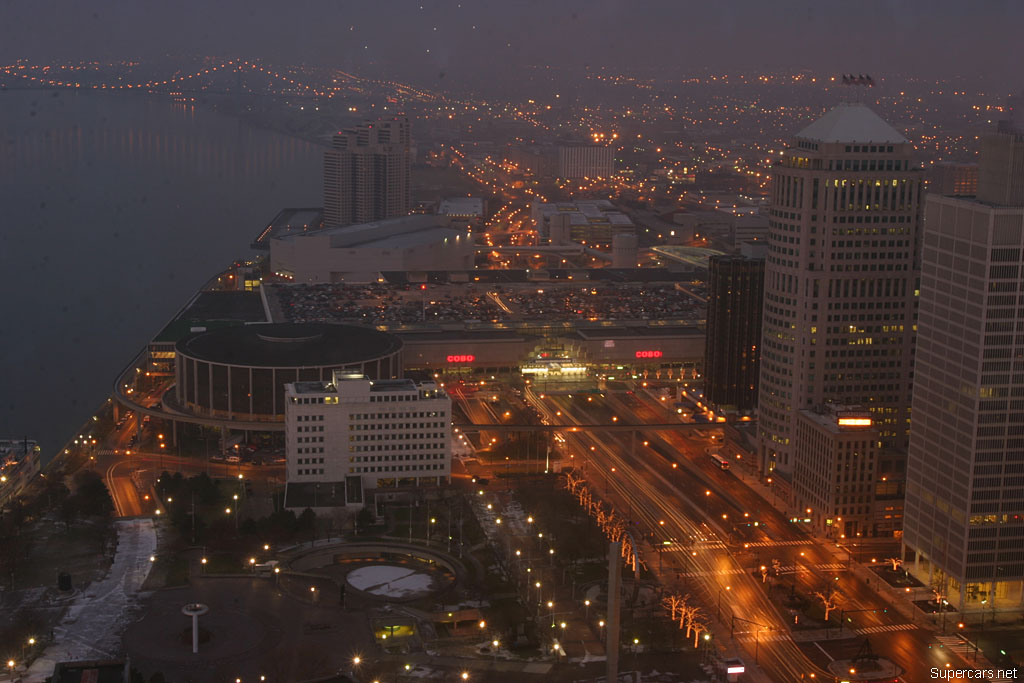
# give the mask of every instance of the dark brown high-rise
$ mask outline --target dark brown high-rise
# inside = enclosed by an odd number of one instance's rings
[[[759,372],[759,354],[765,261],[761,258],[750,258],[742,256],[715,256],[709,260],[709,288],[705,361],[705,398],[716,410],[727,409],[746,411],[754,409],[757,405]]]

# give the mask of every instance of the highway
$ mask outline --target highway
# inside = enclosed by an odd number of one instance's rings
[[[842,596],[846,629],[869,630],[874,651],[894,661],[906,671],[904,681],[928,680],[930,667],[945,667],[951,660],[948,651],[933,646],[932,634],[908,623],[863,582],[847,571],[849,556],[812,538],[730,472],[721,470],[705,453],[709,442],[678,431],[638,432],[638,436],[620,433],[567,433],[570,447],[591,485],[644,533],[655,532],[655,544],[670,540],[672,549],[659,556],[662,581],[672,586],[673,575],[703,602],[707,615],[717,618],[721,604],[719,634],[734,632],[735,643],[775,681],[802,680],[811,673],[833,680],[824,670],[831,658],[842,659],[858,649],[863,638],[796,643],[790,636],[788,620],[766,596],[764,587],[774,579],[763,580],[758,567],[777,561],[782,580],[791,581],[806,595],[833,584]],[[621,422],[640,425],[668,420],[670,413],[652,397],[623,392],[607,393],[603,401],[589,401],[580,396],[546,394],[544,399],[528,391],[527,395],[547,419],[580,424],[609,422],[614,415]]]

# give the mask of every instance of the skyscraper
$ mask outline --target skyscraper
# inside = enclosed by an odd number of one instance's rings
[[[913,145],[866,106],[843,103],[798,133],[773,167],[768,254],[766,259],[759,397],[759,451],[763,471],[791,477],[795,469],[796,423],[799,411],[828,403],[862,406],[871,413],[883,448],[905,450],[908,440],[919,249],[919,213],[922,173],[912,161]]]
[[[929,194],[926,204],[919,329],[913,405],[914,421],[909,448],[904,543],[913,556],[915,573],[946,594],[963,612],[1008,604],[1020,607],[1024,574],[1024,312],[1020,298],[1024,290],[1024,120],[1019,112],[983,140],[976,199]]]
[[[408,214],[411,204],[410,185],[411,159],[409,122],[405,117],[366,123],[352,129],[346,129],[333,136],[332,148],[324,154],[324,225],[330,227],[369,222]]]
[[[764,259],[739,256],[712,256],[709,261],[709,291],[707,310],[707,327],[704,374],[706,399],[717,410],[727,407],[740,411],[748,411],[757,406],[758,360],[761,337],[761,316],[763,299]]]

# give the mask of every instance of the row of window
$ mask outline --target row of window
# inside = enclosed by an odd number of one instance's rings
[[[423,438],[443,438],[444,434],[440,432],[432,433],[415,433],[405,434],[377,433],[366,435],[349,435],[349,442],[384,441],[394,441],[417,440]]]
[[[361,452],[385,452],[394,450],[400,448],[406,451],[429,450],[444,449],[443,443],[414,443],[412,444],[386,444],[363,446],[349,446],[349,453]]]
[[[360,463],[402,461],[418,461],[442,459],[443,455],[439,454],[415,455],[404,453],[403,454],[380,456],[361,456],[348,458],[350,462]]]
[[[389,393],[390,394],[376,395],[370,395],[370,402],[402,402],[415,401],[420,399],[419,394]]]
[[[352,472],[359,473],[397,472],[404,472],[428,470],[443,470],[445,466],[438,464],[426,464],[418,466],[403,465],[383,466],[372,467],[354,468]]]
[[[414,429],[441,428],[445,426],[445,422],[432,422],[410,423],[381,423],[349,424],[349,431],[366,431],[382,429]]]
[[[324,421],[324,414],[319,414],[317,415],[296,415],[296,421],[300,422],[319,421]]]
[[[435,417],[446,417],[446,411],[422,411],[420,412],[398,412],[376,413],[353,413],[350,417],[351,421],[374,420],[386,420]]]
[[[325,397],[292,397],[290,401],[294,404],[309,405],[339,404],[339,400],[337,396],[329,396]]]

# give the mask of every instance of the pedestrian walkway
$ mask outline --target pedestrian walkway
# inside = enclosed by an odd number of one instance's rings
[[[117,551],[112,564],[104,578],[87,586],[67,611],[58,626],[54,628],[55,640],[33,663],[22,679],[26,683],[40,683],[52,675],[55,663],[62,661],[115,659],[120,650],[121,633],[128,623],[132,612],[137,606],[137,596],[150,571],[157,541],[153,520],[148,518],[118,520],[115,524],[118,536]]]

